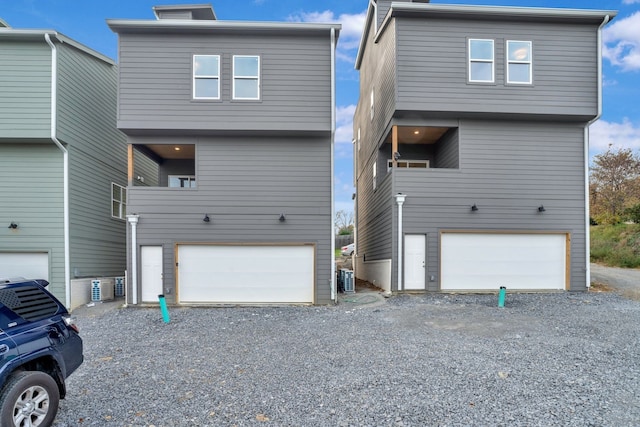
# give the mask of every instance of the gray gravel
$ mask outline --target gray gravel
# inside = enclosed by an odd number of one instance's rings
[[[85,343],[85,364],[68,380],[68,396],[61,404],[55,426],[545,426],[640,426],[640,303],[611,293],[561,293],[553,294],[508,294],[505,309],[497,308],[497,295],[398,295],[381,304],[354,304],[368,301],[365,293],[333,307],[179,308],[171,308],[171,323],[164,325],[159,309],[120,308],[93,316],[81,313],[79,321]]]

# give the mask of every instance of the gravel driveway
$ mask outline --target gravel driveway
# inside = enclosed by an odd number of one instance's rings
[[[68,396],[61,404],[55,426],[519,426],[636,426],[640,424],[640,303],[612,293],[561,293],[553,294],[507,294],[506,308],[497,308],[497,295],[400,295],[375,305],[362,293],[334,307],[201,308],[172,308],[170,324],[163,324],[159,309],[128,308],[101,312],[79,310],[78,319],[85,342],[85,364],[68,380]]]
[[[636,269],[609,267],[591,263],[590,267],[591,271],[591,281],[606,284],[614,288],[625,296],[633,299],[640,300],[640,269]]]

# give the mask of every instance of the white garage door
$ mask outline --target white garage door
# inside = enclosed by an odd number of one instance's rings
[[[567,234],[495,234],[473,233],[441,233],[441,290],[496,290],[503,286],[508,289],[523,290],[566,290],[566,276],[567,254],[566,250]]]
[[[178,289],[180,302],[185,303],[313,303],[314,287],[314,246],[225,246],[203,245],[178,245]]]
[[[0,253],[0,278],[11,278],[22,277],[30,279],[42,279],[49,280],[49,255],[45,252],[34,252],[24,253],[13,252],[9,253]]]

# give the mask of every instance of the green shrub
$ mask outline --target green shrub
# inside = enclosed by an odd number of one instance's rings
[[[624,215],[625,215],[625,219],[632,222],[636,224],[640,224],[640,204],[636,205],[626,209]]]
[[[636,224],[618,224],[616,225],[600,225],[591,227],[591,244],[590,251],[591,261],[601,263],[610,266],[628,268],[636,268],[640,267],[640,225]]]

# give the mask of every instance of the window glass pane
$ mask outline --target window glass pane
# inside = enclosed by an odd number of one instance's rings
[[[485,81],[489,82],[493,81],[493,63],[475,62],[471,63],[470,74],[470,80],[475,81]]]
[[[513,63],[509,65],[509,82],[514,83],[530,83],[530,70],[531,64],[525,64]]]
[[[121,201],[124,204],[126,204],[127,198],[127,192],[125,188],[122,188],[121,191],[121,196],[122,194]]]
[[[173,188],[177,188],[181,187],[181,181],[180,177],[174,176],[170,176],[169,179],[168,183],[169,187]]]
[[[256,55],[251,57],[234,57],[234,77],[258,77],[259,69],[259,59]]]
[[[235,98],[250,99],[258,99],[258,81],[254,79],[235,79]]]
[[[115,201],[112,201],[112,216],[115,217],[119,218],[120,216],[120,206],[119,202]]]
[[[219,98],[219,90],[218,79],[206,79],[200,78],[195,80],[195,98]]]
[[[194,58],[194,76],[208,76],[219,77],[219,56],[209,56],[195,55]]]
[[[120,200],[121,196],[120,195],[120,187],[115,184],[112,184],[112,199],[116,200]]]
[[[528,42],[517,42],[509,41],[508,44],[508,57],[510,61],[531,61],[531,44]]]
[[[470,40],[470,59],[481,60],[493,60],[493,41],[489,40]]]

